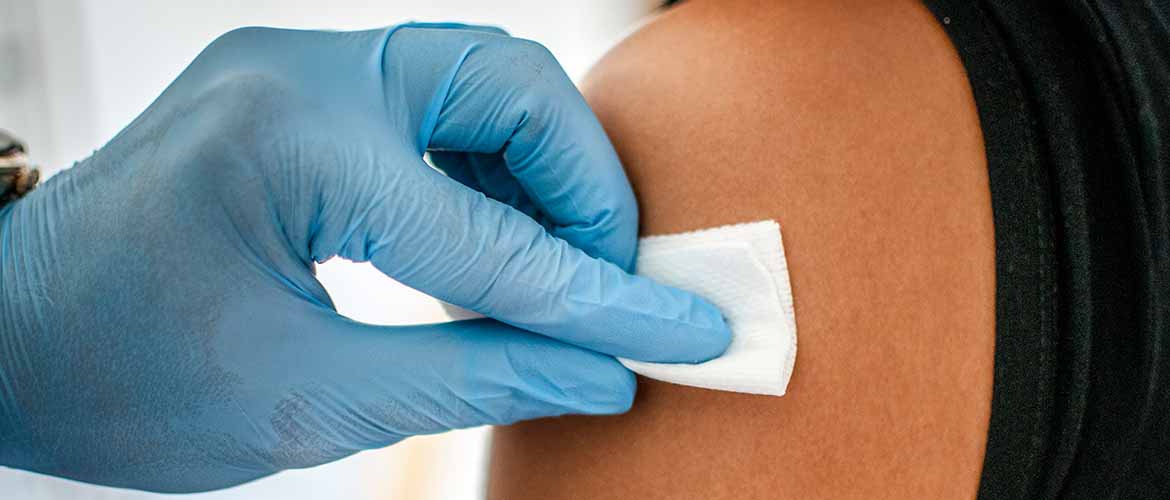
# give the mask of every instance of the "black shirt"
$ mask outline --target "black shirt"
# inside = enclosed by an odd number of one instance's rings
[[[1098,499],[1170,499],[1170,0],[1099,1],[925,0],[953,41],[967,70],[981,120],[990,175],[997,252],[997,328],[992,413],[979,498]]]

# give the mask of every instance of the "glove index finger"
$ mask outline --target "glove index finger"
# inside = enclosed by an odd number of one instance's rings
[[[380,270],[403,283],[448,302],[521,328],[603,353],[637,360],[660,362],[700,362],[721,354],[730,341],[730,333],[719,310],[696,295],[627,273],[614,264],[591,256],[548,233],[529,217],[433,171],[419,170],[418,190],[427,194],[416,198],[423,207],[400,212],[425,217],[425,221],[397,221],[398,234],[374,246],[378,250],[370,259]],[[404,228],[416,228],[418,235],[402,234]]]
[[[635,257],[638,213],[636,201],[618,157],[598,119],[550,51],[539,43],[514,37],[487,37],[470,47],[452,75],[426,147],[436,150],[489,154],[499,157],[498,166],[534,203],[549,223],[550,232],[593,256],[609,260],[630,271]]]

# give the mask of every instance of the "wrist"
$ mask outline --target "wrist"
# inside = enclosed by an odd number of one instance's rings
[[[30,332],[35,326],[32,320],[38,316],[31,299],[34,280],[28,267],[26,240],[19,234],[21,225],[19,221],[27,211],[24,206],[30,200],[14,200],[0,206],[0,465],[22,468],[27,461],[25,455],[29,451],[28,440],[28,427],[22,407],[22,391],[27,390],[27,381],[31,379],[28,353],[32,339]]]
[[[29,321],[37,316],[30,306],[28,289],[19,278],[13,280],[14,262],[21,259],[12,255],[13,245],[10,237],[5,234],[11,232],[12,206],[0,208],[0,234],[4,234],[0,239],[0,465],[28,470],[35,461],[31,457],[35,454],[29,419],[25,409],[29,396],[36,396],[29,382],[36,381],[35,368],[29,364],[35,359],[31,353],[36,336],[31,334],[34,325]]]
[[[0,465],[9,465],[21,432],[19,412],[17,405],[18,400],[13,385],[16,368],[9,357],[12,351],[9,347],[23,343],[17,336],[16,317],[22,314],[12,312],[15,303],[20,301],[13,297],[16,293],[14,280],[10,279],[12,260],[10,225],[12,203],[0,205],[0,345],[5,347],[0,353]]]

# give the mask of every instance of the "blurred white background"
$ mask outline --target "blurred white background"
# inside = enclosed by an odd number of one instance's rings
[[[502,26],[517,36],[537,40],[549,47],[573,78],[580,78],[592,63],[626,31],[657,6],[658,0],[522,0],[500,1],[452,0],[256,0],[252,1],[46,0],[0,0],[0,127],[17,133],[31,145],[32,156],[49,174],[91,154],[145,108],[214,37],[232,28],[249,25],[334,29],[372,28],[411,20],[430,21],[449,20]],[[192,496],[199,499],[474,499],[482,497],[488,432],[484,428],[412,439],[385,450],[362,453],[340,462],[308,470],[291,471],[225,491]],[[343,314],[370,323],[401,324],[442,321],[447,318],[435,301],[383,277],[370,266],[334,261],[320,267],[320,274]],[[78,484],[0,467],[0,498],[26,500],[97,499],[148,499],[157,495]]]

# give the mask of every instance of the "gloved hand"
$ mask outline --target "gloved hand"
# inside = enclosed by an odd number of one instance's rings
[[[730,337],[719,311],[697,297],[629,275],[636,244],[636,205],[615,153],[582,98],[544,47],[491,30],[450,25],[411,25],[381,31],[325,32],[246,29],[231,32],[212,43],[150,107],[107,145],[0,214],[0,464],[96,483],[169,492],[199,491],[233,485],[284,469],[313,466],[418,434],[567,413],[622,413],[631,404],[635,380],[611,355],[651,361],[696,362],[721,354]],[[497,319],[397,328],[361,324],[339,316],[314,274],[314,264],[335,256],[372,263],[385,274],[428,294]],[[436,171],[421,160],[429,148],[449,176]]]

